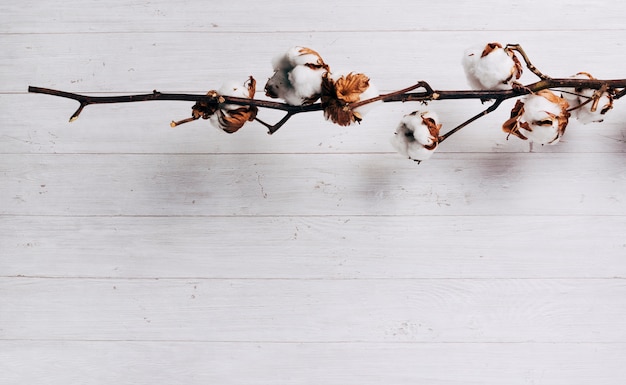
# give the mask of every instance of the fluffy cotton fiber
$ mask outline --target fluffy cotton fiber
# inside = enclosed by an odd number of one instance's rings
[[[304,47],[297,46],[291,48],[285,53],[274,58],[272,62],[274,73],[265,86],[266,95],[270,97],[283,99],[287,104],[294,105],[299,105],[310,104],[314,102],[319,98],[321,91],[322,75],[330,69],[324,62],[319,54],[314,50]]]
[[[475,46],[465,50],[462,62],[467,79],[471,88],[477,90],[502,90],[511,89],[513,82],[521,76],[521,66],[513,52],[502,47],[501,43],[488,43],[490,44]]]
[[[437,115],[433,112],[427,111],[421,112],[416,110],[415,112],[405,115],[396,129],[395,135],[391,138],[391,142],[394,148],[402,155],[418,162],[425,160],[430,158],[438,146],[438,141],[439,131],[441,127]]]

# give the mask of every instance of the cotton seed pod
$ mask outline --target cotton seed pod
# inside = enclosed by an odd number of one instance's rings
[[[419,163],[424,160],[429,159],[438,147],[439,139],[439,134],[441,127],[437,116],[434,112],[426,111],[415,111],[410,114],[405,115],[396,129],[395,135],[391,139],[391,143],[396,150],[402,155]]]
[[[208,119],[217,111],[218,107],[218,103],[211,103],[203,101],[198,101],[192,108],[192,117],[195,119],[203,118],[204,119]],[[219,95],[216,90],[210,90],[206,95],[216,99]]]
[[[603,121],[606,113],[613,108],[613,95],[608,92],[601,92],[600,90],[576,88],[564,91],[562,96],[567,99],[572,110],[572,115],[579,121],[584,124]],[[592,75],[586,72],[580,72],[570,78],[579,79],[595,79]]]
[[[469,84],[472,89],[479,90],[502,90],[511,89],[514,82],[522,76],[522,66],[519,60],[515,54],[511,49],[504,47],[499,42],[494,42],[483,45],[472,47],[466,50],[462,60],[462,64]]]
[[[284,54],[274,58],[273,63],[274,74],[267,82],[264,88],[267,96],[273,98],[282,98],[287,104],[294,105],[305,105],[314,103],[320,97],[322,78],[323,74],[329,71],[329,67],[324,62],[320,55],[315,51],[309,48],[297,46],[290,49]]]
[[[256,106],[244,106],[233,104],[220,104],[219,109],[210,118],[211,123],[216,127],[228,133],[233,133],[237,131],[247,122],[255,119],[258,109]],[[245,84],[231,81],[224,83],[217,92],[221,96],[227,96],[252,99],[255,93],[256,81],[251,75],[249,79]]]
[[[541,144],[556,144],[564,134],[570,114],[567,110],[569,106],[568,102],[563,98],[556,95],[549,90],[542,90],[534,94],[528,95],[517,101],[511,112],[511,117],[504,123],[502,127],[504,131],[521,139]]]
[[[378,101],[352,108],[350,104],[370,99],[379,96],[378,89],[370,83],[370,79],[364,74],[351,72],[347,74],[335,74],[325,73],[322,79],[322,89],[321,100],[325,117],[333,122],[342,126],[347,126],[355,122],[359,123],[368,112],[382,102]]]

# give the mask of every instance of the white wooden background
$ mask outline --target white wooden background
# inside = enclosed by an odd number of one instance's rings
[[[513,137],[509,141],[499,128],[514,100],[453,136],[431,160],[418,165],[395,154],[388,140],[402,115],[421,107],[417,104],[386,104],[369,114],[359,127],[334,127],[318,113],[298,115],[272,137],[256,122],[231,135],[219,132],[203,120],[171,130],[169,121],[188,117],[192,102],[151,102],[87,107],[75,123],[66,122],[77,106],[75,101],[26,93],[28,85],[96,95],[159,92],[202,92],[219,87],[223,80],[256,77],[261,87],[271,74],[270,58],[296,44],[316,48],[332,68],[365,72],[384,93],[427,79],[437,89],[467,89],[459,58],[466,47],[482,42],[521,43],[542,72],[561,78],[583,70],[602,78],[626,78],[626,3],[615,1],[313,1],[69,0],[61,1],[0,1],[0,384],[447,384],[624,384],[626,380],[626,106],[621,99],[604,123],[582,126],[573,121],[558,146],[533,148]],[[477,100],[431,103],[449,129],[484,108]],[[260,116],[272,121],[279,115],[263,110]],[[528,72],[521,81],[536,81]]]

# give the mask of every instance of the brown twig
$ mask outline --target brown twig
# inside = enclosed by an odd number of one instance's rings
[[[413,101],[426,102],[434,100],[459,99],[469,99],[490,100],[495,99],[495,103],[483,112],[469,119],[440,137],[441,142],[465,126],[496,109],[505,100],[546,89],[561,88],[583,88],[614,91],[620,89],[615,95],[614,100],[626,95],[626,79],[609,80],[562,78],[551,78],[544,75],[534,68],[518,45],[511,46],[522,54],[526,63],[541,80],[525,86],[516,87],[510,90],[434,90],[426,81],[421,81],[407,88],[351,104],[348,108],[356,108],[360,106],[378,101],[389,102],[406,102]],[[268,133],[273,134],[280,128],[295,114],[323,110],[323,105],[318,103],[302,106],[296,106],[273,101],[224,96],[215,94],[207,95],[168,93],[162,93],[155,90],[151,93],[147,94],[116,96],[89,96],[45,88],[29,86],[28,91],[32,93],[37,93],[73,99],[80,103],[79,107],[70,118],[70,122],[76,120],[86,105],[97,104],[122,103],[159,100],[191,101],[217,105],[226,103],[246,106],[251,106],[286,111],[286,115],[278,122],[272,125],[256,118],[258,122],[269,129]],[[184,122],[196,120],[196,117],[170,123],[175,126]],[[426,91],[412,92],[421,87]]]
[[[516,84],[509,90],[462,90],[442,91],[434,90],[426,81],[420,81],[413,85],[397,91],[345,105],[344,109],[353,110],[364,105],[380,101],[385,102],[401,102],[416,101],[425,103],[434,100],[459,99],[478,99],[482,101],[495,100],[490,107],[455,127],[439,137],[437,142],[441,143],[467,125],[497,109],[504,100],[548,89],[562,88],[573,89],[592,89],[596,90],[593,96],[573,109],[592,103],[591,111],[595,111],[601,96],[607,91],[615,101],[626,94],[626,79],[608,80],[564,78],[552,78],[539,71],[532,63],[520,44],[508,44],[505,49],[515,51],[521,55],[528,69],[541,80],[527,85]],[[285,111],[284,117],[274,124],[269,124],[255,116],[254,119],[267,128],[270,135],[279,129],[294,115],[299,113],[324,110],[327,106],[322,103],[315,103],[303,106],[295,106],[284,103],[247,98],[243,98],[220,95],[216,92],[210,92],[205,95],[162,93],[155,90],[149,94],[118,96],[90,96],[43,88],[29,86],[28,92],[45,94],[72,99],[79,102],[79,107],[70,118],[70,123],[76,119],[87,105],[96,104],[133,102],[159,100],[193,101],[197,103],[194,108],[192,117],[178,121],[171,121],[172,127],[201,118],[206,119],[222,105],[227,103],[244,106],[252,106]],[[414,92],[421,87],[424,91]],[[519,61],[514,57],[515,62],[519,65]],[[566,89],[561,92],[571,92]]]
[[[419,81],[419,82],[411,86],[398,91],[393,92],[386,94],[382,94],[376,97],[353,103],[348,106],[353,109],[354,109],[367,104],[379,101],[387,102],[388,101],[397,101],[396,98],[404,96],[410,92],[418,88],[423,88],[427,91],[419,94],[422,95],[423,101],[437,99],[437,94],[426,81]]]
[[[545,80],[550,78],[549,76],[545,75],[538,70],[531,62],[527,55],[523,49],[520,44],[507,44],[506,48],[512,50],[517,51],[521,55],[525,62],[528,69],[537,76],[541,79]]]
[[[242,105],[253,105],[259,107],[289,111],[295,113],[321,110],[321,106],[317,105],[301,106],[291,106],[284,103],[263,100],[243,98],[227,96],[213,95],[182,94],[174,93],[162,93],[155,90],[149,94],[145,94],[114,96],[90,96],[45,88],[29,86],[27,92],[51,95],[75,100],[80,103],[80,108],[71,116],[70,121],[76,120],[85,106],[93,104],[103,104],[135,102],[161,100],[164,101],[191,101],[196,102],[219,103],[218,98],[223,98],[223,103]]]
[[[296,112],[294,112],[288,111],[286,115],[279,121],[275,124],[271,125],[258,118],[255,118],[256,121],[268,128],[268,134],[271,134],[270,135],[274,133],[286,123]]]
[[[438,142],[440,143],[444,141],[449,137],[474,121],[492,112],[498,108],[501,103],[506,99],[502,98],[498,98],[490,107],[478,114],[467,120],[456,127],[447,132],[446,134],[439,136]]]

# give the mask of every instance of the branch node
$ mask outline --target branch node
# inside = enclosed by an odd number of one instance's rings
[[[268,134],[271,135],[274,133],[284,125],[291,117],[292,116],[298,112],[296,112],[288,111],[287,113],[280,121],[273,125],[271,125],[265,122],[257,117],[255,120],[260,123],[267,128],[268,128]]]

